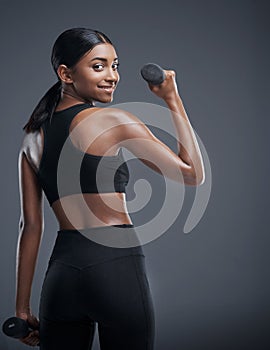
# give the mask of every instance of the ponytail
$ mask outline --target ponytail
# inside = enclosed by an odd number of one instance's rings
[[[53,85],[45,94],[41,99],[35,108],[30,117],[27,123],[23,128],[27,133],[33,131],[38,130],[44,121],[48,119],[51,120],[52,115],[60,99],[61,95],[61,80],[57,80],[59,81]]]

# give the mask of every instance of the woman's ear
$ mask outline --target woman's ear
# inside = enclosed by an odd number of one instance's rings
[[[73,80],[71,75],[71,71],[66,65],[62,64],[58,67],[57,71],[58,75],[62,82],[69,84],[73,83]]]

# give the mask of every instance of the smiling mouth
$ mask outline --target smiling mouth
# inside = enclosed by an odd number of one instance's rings
[[[99,86],[99,88],[107,92],[112,93],[115,89],[115,87],[110,87],[112,86],[108,87],[110,86]]]

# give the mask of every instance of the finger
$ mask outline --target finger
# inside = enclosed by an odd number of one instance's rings
[[[19,340],[25,343],[33,342],[31,341],[34,339],[39,339],[39,332],[40,331],[36,330],[31,332],[28,334],[29,335],[23,338],[20,338]]]
[[[20,341],[24,344],[27,345],[34,346],[38,344],[38,341],[36,340],[32,340],[34,339],[26,341]]]
[[[34,347],[38,345],[39,343],[39,341],[36,341],[32,342],[23,342],[24,344],[30,346]]]
[[[34,346],[35,346],[40,342],[39,337],[35,336],[31,336],[33,337],[29,337],[21,339],[20,340],[21,342],[27,345]]]
[[[176,74],[177,73],[173,70],[167,70],[166,73],[166,78],[175,78]]]
[[[36,346],[39,342],[39,339],[35,338],[34,337],[31,341],[30,340],[28,345],[32,346]]]
[[[169,70],[167,71],[169,76],[175,76],[176,74],[177,73],[173,70]]]

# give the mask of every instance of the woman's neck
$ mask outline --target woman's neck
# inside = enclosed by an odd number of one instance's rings
[[[75,103],[81,102],[84,103],[89,103],[93,106],[95,106],[94,101],[92,100],[88,100],[81,98],[83,97],[78,96],[72,92],[63,89],[61,93],[61,95],[59,103],[60,103],[63,105]]]

